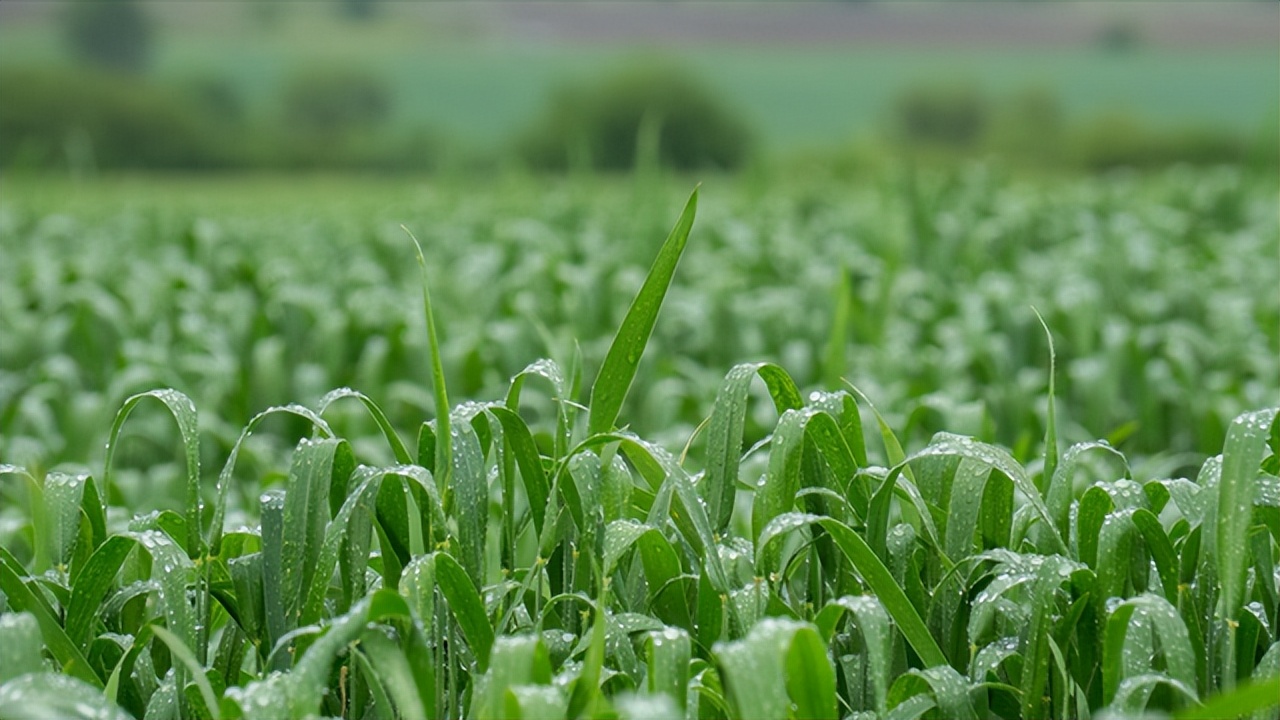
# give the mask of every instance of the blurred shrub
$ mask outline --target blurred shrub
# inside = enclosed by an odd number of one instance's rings
[[[981,139],[986,128],[990,112],[987,101],[975,85],[965,82],[946,82],[914,85],[905,90],[898,98],[893,107],[893,130],[895,135],[909,144],[934,144],[959,148],[972,147]]]
[[[377,76],[361,70],[342,68],[307,69],[288,81],[282,93],[283,119],[289,130],[330,141],[345,139],[353,134],[370,132],[386,121],[391,109],[391,92]]]
[[[142,6],[132,0],[82,0],[67,4],[64,17],[64,30],[73,52],[82,62],[102,68],[136,73],[144,70],[149,56],[153,30]]]
[[[752,133],[737,113],[687,71],[669,66],[631,68],[592,83],[564,87],[554,94],[544,115],[518,142],[518,153],[533,166],[540,169],[561,169],[578,163],[605,170],[625,170],[652,160],[666,167],[678,169],[708,168],[733,169],[742,166],[750,151]]]
[[[992,119],[986,132],[985,145],[995,153],[1022,163],[1040,165],[1051,165],[1062,161],[1062,141],[1066,129],[1062,109],[1056,96],[1048,89],[1041,87],[1027,87],[995,105],[991,113]]]
[[[243,97],[234,84],[226,78],[215,75],[196,75],[179,83],[178,88],[202,115],[218,122],[236,125],[244,122],[246,118],[246,110]]]
[[[57,167],[84,162],[100,168],[200,168],[226,164],[230,159],[223,129],[200,113],[198,108],[181,92],[150,85],[129,77],[110,73],[48,69],[0,69],[0,164],[6,167]]]
[[[1087,170],[1103,170],[1118,167],[1151,168],[1179,163],[1200,164],[1226,164],[1243,162],[1248,156],[1247,144],[1238,136],[1228,131],[1205,127],[1188,127],[1173,129],[1154,128],[1128,113],[1112,112],[1098,117],[1082,126],[1073,134],[1071,148],[1075,161]]]
[[[369,71],[347,68],[307,69],[288,80],[281,94],[280,126],[271,133],[272,140],[257,152],[260,164],[296,169],[326,168],[409,171],[434,169],[441,146],[435,135],[419,128],[405,133],[393,132],[388,126],[393,104],[393,93],[381,78]]]

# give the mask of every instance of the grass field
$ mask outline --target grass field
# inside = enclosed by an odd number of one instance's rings
[[[709,177],[685,204],[692,180],[665,176],[398,180],[121,177],[98,183],[8,176],[0,207],[0,718],[560,717],[683,718],[1277,717],[1280,694],[1280,422],[1280,318],[1276,181],[1226,168],[1027,181],[973,166],[851,182],[821,178]]]

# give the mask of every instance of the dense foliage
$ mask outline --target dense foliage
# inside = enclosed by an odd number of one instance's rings
[[[687,717],[1029,718],[1176,712],[1178,717],[1275,716],[1279,684],[1280,425],[1274,405],[1274,327],[1261,248],[1275,232],[1253,213],[1265,204],[1238,175],[1073,187],[1074,213],[976,177],[896,187],[906,226],[815,247],[731,253],[754,236],[729,207],[702,218],[692,240],[696,193],[645,273],[627,269],[654,256],[650,242],[616,247],[615,267],[579,246],[607,233],[576,199],[537,206],[570,222],[573,244],[529,219],[511,226],[477,219],[465,203],[427,227],[418,257],[424,312],[408,313],[398,274],[406,243],[376,234],[329,256],[308,243],[235,242],[237,229],[188,223],[169,245],[165,218],[138,214],[90,239],[76,220],[5,210],[4,262],[18,282],[4,286],[6,400],[0,480],[0,717]],[[1211,413],[1226,412],[1215,451],[1189,479],[1134,465],[1108,442],[1076,442],[1054,402],[1088,420],[1088,373],[1121,373],[1105,403],[1128,402],[1132,412],[1159,381],[1176,382],[1176,362],[1193,362]],[[803,325],[811,308],[820,317],[799,377],[773,362],[727,363],[716,374],[700,431],[684,430],[685,447],[643,438],[631,416],[670,378],[640,358],[716,362],[716,343]],[[1017,396],[1009,422],[1035,437],[1018,455],[980,438],[943,431],[917,443],[907,402],[915,357],[941,376],[959,344],[966,374],[991,362],[989,406]],[[449,402],[485,390],[505,360],[469,357],[479,347],[515,352],[535,345],[509,329],[472,346],[448,313],[469,303],[497,302],[522,279],[531,295],[481,306],[492,322],[572,329],[573,312],[586,318],[582,353],[523,366],[485,402]],[[797,236],[827,238],[847,206],[816,190],[787,205],[788,225],[762,197],[752,198],[761,233],[790,227]],[[100,473],[45,471],[44,442],[63,454],[102,437],[107,443]],[[1159,276],[1175,268],[1204,272],[1205,297],[1167,294]],[[347,388],[306,398],[345,366],[366,373],[368,395]],[[777,320],[768,317],[768,285],[732,292],[721,284],[737,272],[775,282]],[[1180,354],[1141,344],[1146,329],[1173,326],[1176,307]],[[1035,299],[1059,343],[1060,396],[1044,329],[1021,298]],[[120,251],[116,238],[152,233],[147,263]],[[954,431],[983,411],[929,402]],[[293,445],[286,471],[260,446],[261,434]],[[1163,194],[1217,209],[1179,219]],[[627,218],[649,234],[661,195]],[[1026,288],[1048,281],[1094,284],[1032,297]],[[395,383],[398,361],[423,367],[421,382]],[[352,410],[369,418],[376,433],[346,434]],[[169,448],[125,455],[144,442],[162,446],[175,427],[179,463]],[[900,375],[863,384],[859,363]],[[1241,410],[1253,381],[1272,402]],[[183,387],[116,396],[161,378]],[[310,267],[334,269],[329,286],[304,280]],[[404,339],[425,314],[426,340],[419,349]],[[1196,332],[1234,346],[1233,357],[1193,338]],[[243,412],[224,453],[227,412]],[[1193,447],[1214,435],[1179,425]],[[200,459],[213,452],[222,470],[207,477]],[[812,274],[781,280],[804,257]],[[1236,298],[1231,314],[1197,315]],[[1216,370],[1230,390],[1203,385]]]
[[[1160,472],[1186,472],[1221,448],[1229,421],[1246,410],[1273,404],[1280,375],[1280,310],[1272,299],[1279,282],[1275,183],[1226,170],[1027,183],[976,168],[956,174],[902,175],[881,183],[799,183],[787,192],[751,179],[719,180],[702,213],[698,238],[682,261],[687,281],[672,289],[627,415],[632,430],[669,446],[682,444],[707,413],[724,370],[742,361],[773,361],[785,366],[803,389],[839,390],[844,376],[873,396],[908,443],[921,443],[943,428],[1006,444],[1027,461],[1043,431],[1047,346],[1031,307],[1038,308],[1058,338],[1062,433],[1071,443],[1104,436],[1129,453],[1186,463]],[[531,358],[552,357],[567,367],[577,342],[590,378],[640,281],[672,192],[669,185],[584,179],[556,182],[516,178],[480,184],[274,183],[71,186],[14,180],[0,209],[0,315],[7,329],[0,347],[0,456],[32,468],[98,460],[111,413],[128,394],[162,386],[179,388],[201,407],[206,463],[222,462],[245,419],[272,403],[313,402],[331,388],[351,385],[379,398],[395,427],[408,432],[429,410],[421,313],[406,301],[417,285],[400,222],[419,233],[435,277],[445,363],[460,398],[496,398]],[[135,450],[143,468],[169,458],[162,442]],[[750,417],[747,430],[753,442],[766,434],[768,417]],[[372,426],[342,425],[343,432],[367,435]]]

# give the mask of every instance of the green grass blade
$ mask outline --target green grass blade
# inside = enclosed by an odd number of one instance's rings
[[[796,630],[786,651],[785,672],[788,693],[795,707],[794,714],[795,718],[837,718],[836,675],[827,655],[826,647],[817,631],[812,626],[805,626]]]
[[[77,577],[72,589],[71,598],[66,611],[66,631],[69,638],[83,649],[87,649],[95,615],[114,582],[115,578],[126,558],[137,544],[135,539],[126,535],[114,535],[96,550]]]
[[[437,438],[451,438],[450,411],[442,360],[441,348],[430,297],[426,260],[418,240],[407,227],[401,226],[414,243],[421,279],[424,314],[427,328],[436,417],[435,434]],[[439,485],[446,489],[451,487],[452,460],[451,456],[452,448],[449,442],[437,443],[433,473]]]
[[[41,655],[42,643],[39,624],[34,615],[24,612],[0,614],[0,685],[23,674],[38,672],[44,668]]]
[[[282,548],[283,520],[285,494],[282,490],[273,489],[259,496],[262,540],[261,564],[266,648],[270,649],[294,626],[290,624],[287,601],[281,583],[277,580],[267,582],[268,579],[278,579],[283,575],[284,557]],[[284,669],[280,666],[272,669]]]
[[[472,652],[476,658],[479,671],[483,672],[488,669],[490,652],[494,642],[494,632],[486,613],[483,601],[472,579],[458,562],[451,556],[444,553],[435,553],[435,566],[436,580]]]
[[[438,443],[440,448],[451,444],[450,458],[452,469],[448,476],[455,502],[453,506],[458,528],[458,548],[455,556],[462,564],[478,589],[486,582],[485,566],[489,491],[483,453],[479,439],[468,417],[460,414],[453,418],[452,443]]]
[[[167,645],[171,654],[185,666],[195,681],[205,705],[205,710],[213,720],[220,720],[220,708],[217,696],[204,672],[203,666],[196,658],[189,647],[176,635],[162,627],[152,626],[152,633]]]
[[[0,720],[31,720],[35,718],[59,718],[69,720],[132,720],[129,714],[117,705],[107,700],[99,689],[74,677],[49,673],[27,674],[0,685]]]
[[[1173,546],[1156,516],[1146,509],[1140,508],[1133,512],[1131,519],[1143,538],[1155,564],[1163,589],[1165,598],[1172,604],[1176,605],[1178,592],[1178,560]]]
[[[1059,459],[1057,435],[1056,400],[1056,355],[1052,333],[1044,319],[1036,308],[1031,307],[1044,332],[1048,344],[1049,358],[1049,370],[1045,427],[1043,476],[1046,486],[1054,477]]]
[[[1131,665],[1138,654],[1130,641],[1130,631],[1134,617],[1140,615],[1152,625],[1160,641],[1169,677],[1190,689],[1194,698],[1196,661],[1189,634],[1178,611],[1162,597],[1148,593],[1123,601],[1114,608],[1106,622],[1105,645],[1102,669],[1104,702],[1110,704],[1115,697],[1123,680],[1134,673],[1126,672],[1126,665]]]
[[[77,646],[66,634],[58,619],[43,597],[25,583],[23,579],[24,573],[20,564],[8,551],[0,546],[0,591],[6,595],[8,604],[16,611],[26,611],[34,615],[39,625],[45,645],[64,673],[99,688],[104,682],[94,671]]]
[[[800,484],[801,465],[803,454],[805,424],[814,413],[807,410],[788,410],[781,417],[773,433],[764,485],[756,489],[752,510],[752,533],[758,539],[765,527],[774,518],[792,509]]]
[[[44,481],[43,490],[44,513],[48,529],[47,536],[49,557],[61,571],[65,572],[70,563],[72,551],[80,534],[81,508],[85,487],[88,476],[83,474],[74,475],[55,471],[47,474]]]
[[[411,667],[400,647],[381,628],[367,628],[361,635],[359,647],[382,684],[393,704],[397,717],[407,720],[425,720],[427,716]]]
[[[688,239],[696,213],[698,193],[696,188],[691,195],[680,217],[662,247],[643,285],[631,305],[608,351],[592,389],[588,422],[588,433],[592,435],[612,430],[634,377],[642,354],[654,327],[662,303]]]
[[[902,464],[907,458],[902,446],[890,427],[878,410],[868,397],[857,388],[846,381],[846,386],[856,395],[863,400],[871,410],[876,419],[886,453],[886,458],[889,466],[894,467]],[[914,479],[909,467],[903,471],[909,478]]]
[[[1028,609],[1030,616],[1023,652],[1023,668],[1020,683],[1022,694],[1021,710],[1023,719],[1046,717],[1052,707],[1046,703],[1044,695],[1049,681],[1051,656],[1050,650],[1052,618],[1058,608],[1055,598],[1058,588],[1067,578],[1066,570],[1070,570],[1070,563],[1059,556],[1047,557],[1036,571]]]
[[[673,701],[676,708],[683,710],[686,704],[689,679],[689,665],[692,653],[692,645],[690,635],[682,629],[668,628],[663,630],[648,632],[646,681],[648,692],[665,695]]]
[[[503,407],[490,407],[487,411],[501,423],[505,441],[509,443],[522,479],[536,533],[541,534],[545,520],[546,508],[550,491],[548,481],[533,437],[523,419],[514,411]]]
[[[946,456],[957,456],[974,460],[988,465],[1011,480],[1017,490],[1024,495],[1038,517],[1049,528],[1055,527],[1050,514],[1038,490],[1027,475],[1025,470],[1006,450],[990,444],[977,441],[972,438],[940,432],[929,445],[913,455],[912,459],[925,457]],[[1053,542],[1053,550],[1065,555],[1069,551],[1060,535],[1054,533],[1050,535]]]
[[[503,712],[499,717],[524,720],[561,720],[567,716],[568,700],[558,687],[535,685],[518,685],[507,688],[504,698]]]
[[[283,560],[279,577],[288,627],[295,627],[312,574],[316,569],[322,541],[329,518],[329,494],[334,474],[348,477],[354,462],[348,447],[343,457],[336,457],[346,443],[337,439],[304,440],[295,447],[290,471],[286,481],[282,521],[280,550]]]
[[[648,591],[648,610],[664,623],[689,630],[694,628],[686,598],[683,572],[679,555],[664,535],[655,529],[645,533],[636,542],[641,555]]]
[[[794,621],[769,617],[757,623],[743,639],[727,643],[718,643],[713,650],[717,662],[721,669],[721,678],[734,709],[733,718],[783,718],[788,716],[792,704],[786,688],[784,660],[792,638],[798,629],[807,626]]]
[[[309,586],[303,588],[304,597],[299,618],[293,627],[310,625],[319,621],[323,614],[324,602],[335,568],[338,564],[346,535],[351,529],[352,516],[358,512],[372,515],[376,502],[376,496],[385,473],[377,469],[362,466],[357,468],[351,480],[353,488],[340,509],[326,528]],[[268,577],[267,589],[273,584]],[[364,573],[363,565],[357,572]]]
[[[728,526],[733,509],[742,444],[749,387],[753,378],[758,375],[766,382],[779,413],[802,407],[802,399],[792,379],[782,368],[769,363],[737,364],[725,377],[718,392],[707,428],[707,462],[706,477],[700,487],[700,493],[708,505],[708,514],[716,533],[723,533]]]
[[[808,524],[819,524],[826,530],[897,624],[903,635],[927,666],[947,664],[945,656],[913,605],[884,564],[863,538],[847,526],[835,519],[799,513],[788,513],[775,518],[762,533],[757,545],[757,566],[771,543],[791,531]]]
[[[607,620],[602,607],[598,604],[593,604],[594,618],[586,653],[580,673],[572,685],[566,714],[567,718],[580,718],[585,711],[589,711],[601,696],[600,683],[606,652],[606,636]]]
[[[876,712],[883,715],[886,709],[891,673],[893,635],[889,617],[883,605],[877,598],[869,596],[846,596],[831,601],[815,621],[823,637],[829,639],[834,632],[840,616],[847,612],[853,615],[856,628],[861,634]]]
[[[1219,694],[1207,699],[1203,705],[1186,709],[1175,714],[1175,720],[1221,720],[1225,718],[1238,718],[1280,707],[1280,676],[1273,676],[1240,685],[1228,692]]]
[[[1258,469],[1269,437],[1272,424],[1276,422],[1277,410],[1273,408],[1241,415],[1234,420],[1229,429],[1223,451],[1221,476],[1218,485],[1216,554],[1225,617],[1232,620],[1237,618],[1244,603],[1245,578],[1248,565],[1247,550],[1247,537],[1250,524]]]

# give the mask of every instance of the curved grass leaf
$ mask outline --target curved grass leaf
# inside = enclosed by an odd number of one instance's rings
[[[185,515],[187,534],[185,548],[190,558],[198,558],[201,553],[202,505],[200,495],[200,457],[197,412],[194,403],[184,394],[174,389],[160,389],[133,395],[126,400],[117,414],[109,433],[104,464],[103,481],[104,497],[109,496],[112,462],[118,443],[119,435],[124,423],[138,404],[146,398],[154,398],[163,403],[170,412],[178,427],[183,445],[186,462],[186,492]]]
[[[875,711],[883,715],[886,710],[892,659],[892,630],[889,617],[883,605],[877,598],[869,596],[846,596],[831,601],[818,616],[815,621],[821,635],[829,641],[840,618],[846,611],[852,615],[857,629],[861,633],[865,654],[865,663],[873,697]]]
[[[1110,704],[1117,695],[1121,684],[1131,674],[1126,672],[1126,667],[1140,661],[1137,655],[1139,651],[1130,640],[1130,632],[1135,617],[1151,626],[1159,639],[1165,660],[1168,678],[1188,688],[1191,698],[1195,700],[1196,674],[1196,662],[1188,631],[1177,610],[1162,597],[1148,593],[1122,601],[1112,611],[1106,622],[1105,647],[1102,668],[1104,702]]]
[[[211,525],[209,545],[211,554],[216,556],[220,555],[229,492],[232,480],[232,475],[241,447],[261,422],[272,415],[287,413],[306,419],[325,437],[333,437],[333,432],[322,418],[310,409],[300,405],[291,404],[283,406],[269,408],[255,415],[246,425],[235,442],[221,471],[217,482],[215,507]]]
[[[316,413],[322,416],[333,403],[344,398],[357,398],[368,411],[387,441],[397,462],[403,464],[412,464],[413,459],[403,442],[379,405],[363,393],[349,388],[339,388],[326,393],[318,403]]]
[[[0,720],[30,720],[34,718],[64,718],[68,720],[132,720],[129,714],[117,705],[107,700],[99,689],[72,676],[48,673],[37,673],[23,675],[0,685]]]

